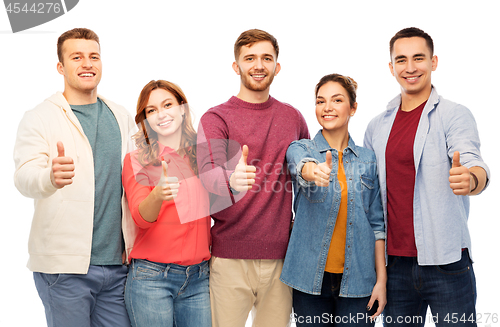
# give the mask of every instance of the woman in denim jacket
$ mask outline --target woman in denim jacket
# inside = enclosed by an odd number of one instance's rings
[[[385,232],[375,155],[372,151],[355,145],[348,132],[348,122],[357,109],[356,96],[357,83],[347,76],[332,74],[323,77],[316,87],[316,114],[319,124],[323,127],[312,140],[305,139],[292,142],[287,151],[286,156],[294,184],[294,203],[295,219],[281,277],[282,281],[293,288],[294,322],[299,326],[324,326],[341,325],[374,326],[372,320],[382,312],[386,301]]]

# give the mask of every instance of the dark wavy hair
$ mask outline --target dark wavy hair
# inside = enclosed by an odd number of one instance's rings
[[[158,158],[159,154],[158,136],[151,128],[147,120],[145,111],[151,92],[156,89],[163,89],[174,95],[178,103],[185,105],[185,109],[184,118],[181,125],[182,133],[179,151],[184,151],[189,159],[190,166],[194,173],[198,176],[198,170],[196,158],[196,153],[197,149],[196,145],[197,135],[192,122],[191,112],[187,104],[187,99],[181,88],[176,84],[163,80],[151,80],[141,91],[137,104],[137,113],[135,117],[135,121],[139,126],[139,131],[133,137],[138,150],[138,160],[140,164],[144,166],[149,165],[160,166],[162,161]]]

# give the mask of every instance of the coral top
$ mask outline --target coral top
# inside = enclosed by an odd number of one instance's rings
[[[142,166],[137,159],[137,150],[126,155],[124,162],[122,178],[124,188],[133,220],[139,229],[130,257],[162,263],[172,263],[182,265],[191,265],[199,263],[210,258],[210,230],[211,224],[209,212],[209,198],[199,179],[190,168],[187,157],[182,158],[173,149],[160,145],[160,156],[168,163],[168,177],[178,177],[180,184],[178,195],[174,200],[163,202],[158,218],[155,222],[146,222],[139,213],[139,205],[150,193],[157,184],[163,171],[161,165],[157,166],[150,165]]]

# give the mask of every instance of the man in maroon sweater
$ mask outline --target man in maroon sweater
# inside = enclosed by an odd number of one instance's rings
[[[291,106],[280,102],[269,95],[270,85],[281,68],[277,60],[279,49],[276,39],[266,32],[254,29],[241,34],[234,45],[235,57],[233,69],[241,78],[240,92],[224,103],[208,110],[201,119],[198,134],[198,161],[200,177],[204,185],[211,194],[213,226],[212,231],[212,251],[210,287],[213,326],[232,327],[244,326],[249,312],[253,308],[253,324],[260,326],[288,326],[290,317],[292,298],[290,289],[279,281],[282,266],[289,238],[289,230],[292,217],[292,181],[286,165],[285,154],[290,143],[295,140],[309,137],[306,123],[300,112]]]

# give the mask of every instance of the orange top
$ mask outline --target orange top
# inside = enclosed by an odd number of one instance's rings
[[[348,194],[347,183],[342,160],[343,156],[342,152],[337,153],[339,157],[337,179],[340,185],[341,193],[341,201],[331,241],[326,263],[325,270],[330,273],[343,273],[345,257],[346,231],[347,217],[347,204]]]
[[[155,222],[146,222],[139,213],[139,205],[150,193],[158,183],[163,171],[162,166],[142,166],[137,159],[137,151],[127,154],[124,160],[122,179],[126,196],[133,219],[139,230],[130,257],[162,263],[172,263],[182,265],[193,265],[209,259],[210,233],[211,222],[209,212],[209,198],[198,177],[194,174],[185,158],[181,158],[175,151],[160,144],[160,157],[163,156],[168,165],[168,177],[177,177],[180,183],[178,195],[175,200],[163,202],[158,218]]]

